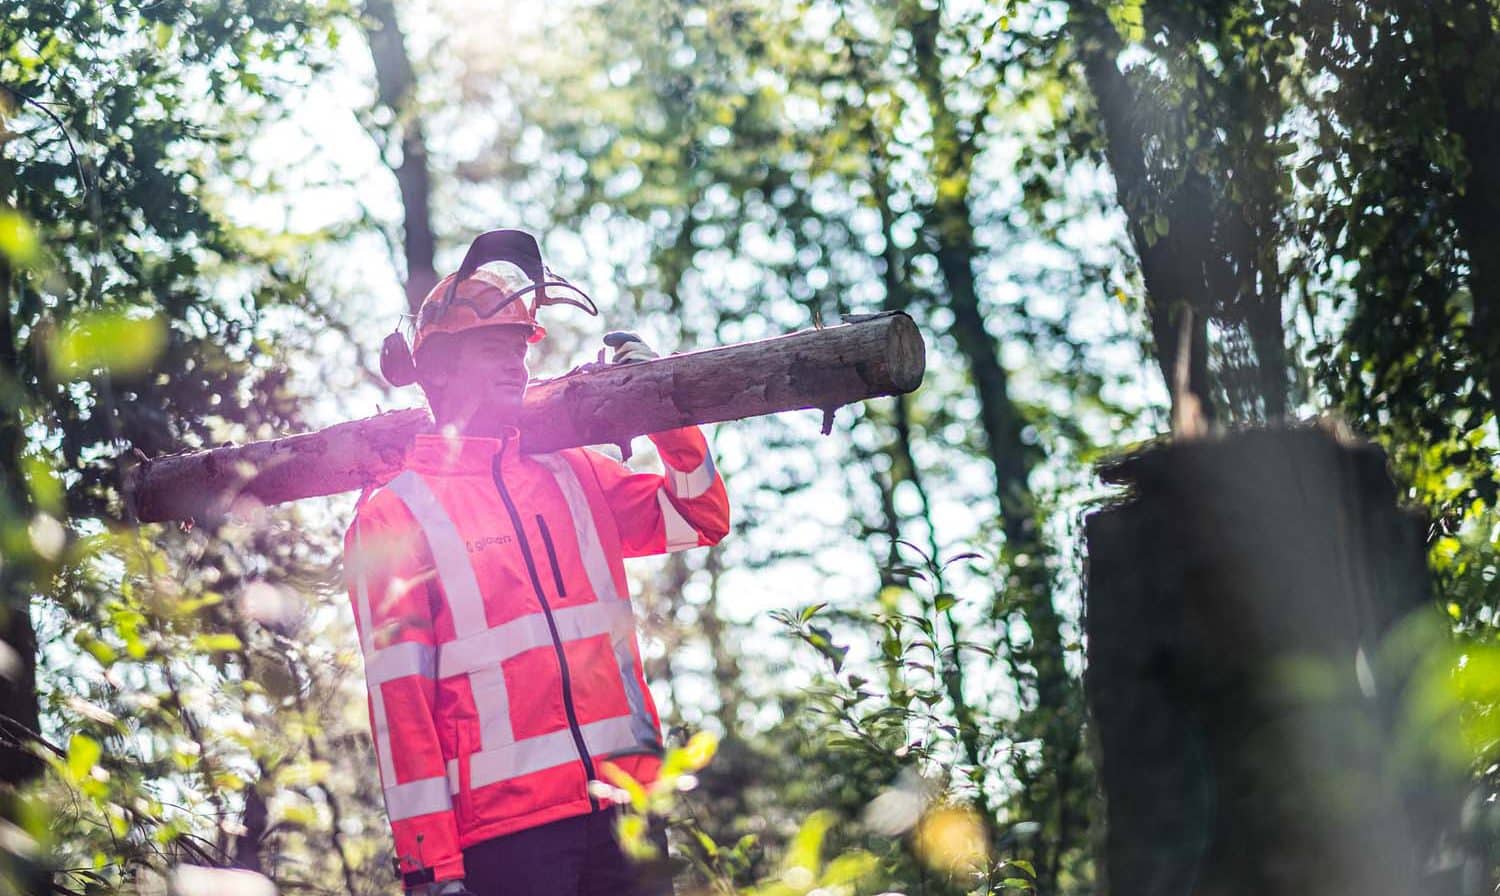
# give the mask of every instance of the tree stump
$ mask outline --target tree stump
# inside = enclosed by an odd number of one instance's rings
[[[1456,818],[1460,790],[1434,770],[1399,762],[1394,745],[1411,668],[1392,668],[1387,639],[1411,613],[1431,612],[1421,518],[1400,509],[1382,450],[1320,428],[1243,431],[1221,439],[1179,442],[1153,448],[1106,468],[1105,480],[1130,487],[1123,500],[1087,518],[1086,691],[1095,728],[1107,812],[1102,875],[1114,896],[1223,896],[1242,894],[1379,896],[1433,891],[1424,879],[1439,830]]]

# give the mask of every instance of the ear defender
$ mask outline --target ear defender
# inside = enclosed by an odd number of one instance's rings
[[[411,385],[417,381],[417,374],[410,349],[405,338],[398,330],[389,334],[382,343],[380,357],[380,367],[382,375],[392,386],[401,387]]]

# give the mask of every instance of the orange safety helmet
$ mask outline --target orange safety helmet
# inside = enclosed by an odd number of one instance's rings
[[[468,279],[457,282],[455,292],[450,301],[447,294],[457,279],[457,274],[450,274],[438,283],[424,299],[417,313],[415,337],[412,346],[412,355],[417,355],[425,341],[434,334],[445,333],[452,334],[486,326],[509,325],[529,327],[528,343],[535,343],[544,338],[547,332],[536,320],[533,308],[523,301],[517,300],[518,294],[532,284],[512,263],[477,269]]]
[[[536,312],[542,305],[571,304],[597,317],[598,309],[587,294],[544,266],[536,238],[524,231],[505,229],[486,232],[474,239],[458,271],[444,278],[427,294],[417,311],[413,344],[409,347],[399,329],[385,338],[380,359],[382,373],[393,386],[409,385],[417,380],[414,355],[428,337],[438,333],[456,333],[475,328],[500,325],[529,326],[528,342],[534,343],[545,337],[546,330],[538,323]],[[548,287],[570,290],[583,300],[547,293]],[[482,267],[493,262],[509,262],[489,268]],[[533,297],[530,304],[522,300],[530,293]]]

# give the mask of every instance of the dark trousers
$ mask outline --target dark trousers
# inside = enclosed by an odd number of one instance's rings
[[[606,810],[546,824],[479,843],[463,851],[467,886],[476,896],[672,896],[673,890],[664,829],[653,829],[650,837],[662,858],[648,863],[635,863],[623,853],[614,833],[614,812]]]

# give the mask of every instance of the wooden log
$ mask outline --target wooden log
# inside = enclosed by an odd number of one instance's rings
[[[920,385],[925,369],[925,346],[913,321],[902,312],[852,317],[840,325],[796,332],[768,339],[674,355],[650,361],[596,368],[534,383],[527,390],[520,422],[523,451],[538,454],[582,445],[629,444],[630,438],[683,426],[725,421],[801,409],[823,409],[826,430],[834,408],[870,398],[911,392]],[[434,426],[426,409],[407,409],[284,438],[165,456],[141,462],[130,474],[128,494],[137,520],[144,522],[214,518],[228,511],[350,491],[384,479],[397,469],[412,438]]]
[[[1457,831],[1462,777],[1402,753],[1399,744],[1457,736],[1437,719],[1414,731],[1401,722],[1416,686],[1399,649],[1423,615],[1442,627],[1430,602],[1421,519],[1402,509],[1379,448],[1320,428],[1248,430],[1225,437],[1158,446],[1105,470],[1105,479],[1130,486],[1128,498],[1087,518],[1086,684],[1105,798],[1104,891],[1116,896],[1227,896],[1249,893],[1315,896],[1409,896],[1458,890],[1435,880],[1444,838]]]

